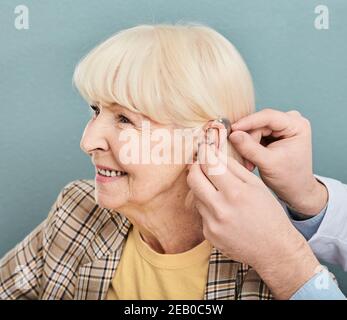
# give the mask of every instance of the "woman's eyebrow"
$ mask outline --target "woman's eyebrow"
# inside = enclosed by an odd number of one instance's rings
[[[130,117],[137,118],[135,119],[141,120],[143,119],[143,115],[142,117],[141,113],[133,112],[128,109],[127,108],[117,104],[114,104],[106,106],[113,112],[121,112],[129,116]]]

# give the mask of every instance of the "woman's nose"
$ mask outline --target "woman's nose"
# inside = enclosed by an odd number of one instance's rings
[[[107,150],[108,146],[105,136],[101,127],[98,127],[95,122],[93,123],[88,123],[85,129],[84,130],[82,137],[80,141],[80,147],[83,151],[89,155],[92,155],[93,151],[98,150]]]

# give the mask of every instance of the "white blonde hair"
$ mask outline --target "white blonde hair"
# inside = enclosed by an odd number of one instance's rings
[[[198,23],[172,24],[140,25],[120,31],[96,47],[81,60],[75,70],[73,78],[74,83],[81,94],[89,104],[99,104],[105,106],[116,103],[133,111],[138,112],[160,123],[170,123],[185,127],[195,127],[218,117],[226,117],[232,122],[254,111],[254,94],[252,80],[246,65],[235,47],[223,36],[211,28]]]

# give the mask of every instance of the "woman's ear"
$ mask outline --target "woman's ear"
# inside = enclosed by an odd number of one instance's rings
[[[228,138],[228,132],[223,122],[221,122],[217,120],[211,120],[204,126],[205,140],[207,144],[214,144],[216,148],[216,149],[221,150]]]
[[[193,161],[197,161],[197,155],[198,149],[200,144],[205,143],[210,145],[214,145],[215,148],[223,152],[227,152],[227,147],[228,135],[229,133],[225,126],[224,121],[214,120],[209,120],[203,127],[199,134],[195,144],[194,143],[194,148]],[[229,123],[230,124],[229,120],[226,119]]]

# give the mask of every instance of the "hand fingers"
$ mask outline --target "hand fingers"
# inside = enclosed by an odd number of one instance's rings
[[[247,183],[254,183],[258,181],[259,179],[256,175],[252,173],[250,169],[244,166],[235,159],[231,157],[227,157],[227,159],[220,157],[220,160],[225,162],[228,168],[229,172],[230,172],[241,180],[242,182]],[[254,166],[252,163],[250,165]]]
[[[248,133],[241,131],[236,131],[231,133],[229,139],[234,147],[240,154],[244,158],[259,167],[266,165],[266,163],[271,155],[269,150],[264,147],[259,143],[255,141]],[[259,135],[259,133],[256,134]]]
[[[202,144],[199,149],[198,156],[201,168],[207,177],[215,187],[219,191],[223,193],[231,192],[231,188],[238,189],[244,188],[245,183],[250,183],[254,184],[259,182],[259,178],[248,170],[236,160],[230,157],[223,153],[219,150],[215,151],[210,145]],[[218,168],[218,169],[223,168],[224,172],[220,174],[216,174],[217,169],[213,174],[209,170],[211,166],[211,157],[213,164],[219,163],[219,166],[212,167],[214,169]]]
[[[301,117],[301,113],[299,111],[295,110],[290,110],[292,111],[289,111],[286,113],[297,117]]]
[[[255,142],[260,143],[261,140],[263,135],[263,129],[266,130],[268,129],[264,128],[260,128],[262,129],[258,129],[252,130],[248,132],[251,136]],[[244,158],[243,157],[244,165],[248,171],[253,171],[255,168],[257,166],[250,161]]]
[[[266,137],[270,136],[272,132],[272,130],[266,127],[265,127],[257,129],[248,131],[246,132],[252,137],[255,142],[260,143],[263,138]]]
[[[217,235],[217,239],[221,238],[220,237],[219,226],[224,223],[226,216],[232,216],[232,214],[233,208],[229,206],[228,211],[226,212],[222,212],[218,210],[215,210],[211,209],[207,206],[202,201],[198,200],[195,201],[195,206],[202,218],[203,232],[205,237]],[[212,239],[206,238],[211,241]]]
[[[215,188],[208,179],[202,171],[200,165],[196,162],[194,162],[191,166],[187,177],[187,181],[188,185],[194,194],[195,197],[201,200],[207,201],[207,202],[216,200],[217,192]]]
[[[202,217],[203,219],[203,224],[206,224],[213,216],[213,210],[211,210],[206,206],[204,202],[198,199],[195,199],[195,206],[198,211]]]
[[[211,183],[205,176],[201,171],[200,165],[196,161],[191,167],[188,178],[188,185],[190,186],[193,193],[193,201],[194,205],[202,217],[204,228],[206,228],[206,226],[212,219],[216,219],[218,216],[218,212],[214,209],[214,205],[220,202],[219,197],[219,193]]]
[[[227,189],[241,187],[243,181],[236,175],[229,170],[227,164],[227,160],[221,160],[222,156],[227,158],[225,154],[223,155],[218,154],[218,158],[216,155],[215,150],[212,149],[210,145],[202,144],[199,148],[198,153],[198,157],[200,165],[202,170],[206,176],[219,191],[229,190]]]
[[[252,137],[254,141],[263,145],[264,145],[264,137],[271,135],[272,131],[272,130],[265,127],[263,128],[257,129],[248,131],[248,134]],[[255,168],[257,166],[250,161],[244,158],[243,157],[245,167],[250,171],[253,171]]]
[[[251,172],[257,167],[250,161],[246,159],[244,159],[244,162],[245,168]]]
[[[261,128],[266,127],[274,131],[282,131],[289,128],[292,132],[293,120],[287,113],[276,110],[270,109],[265,109],[258,112],[252,114],[240,119],[232,125],[232,130],[234,131],[238,130],[247,131]]]

